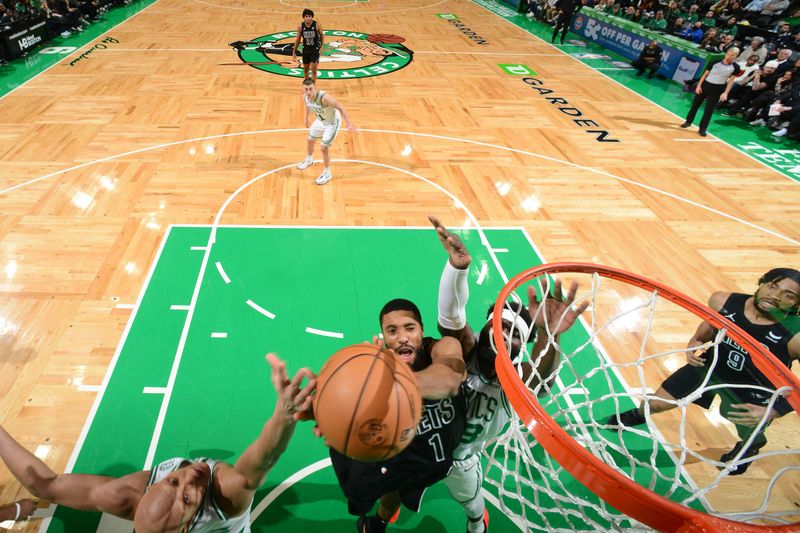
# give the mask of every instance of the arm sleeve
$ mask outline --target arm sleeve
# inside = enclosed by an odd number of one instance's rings
[[[454,267],[447,260],[440,281],[438,299],[438,323],[445,329],[457,331],[466,327],[466,305],[469,295],[467,275],[468,269],[461,270]]]

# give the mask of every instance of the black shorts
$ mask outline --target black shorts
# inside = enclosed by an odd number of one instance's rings
[[[314,63],[318,63],[320,58],[320,53],[318,49],[310,49],[306,50],[305,47],[302,52],[302,61],[304,65]]]
[[[767,405],[770,399],[770,395],[763,391],[750,388],[728,387],[719,387],[704,392],[692,402],[706,409],[710,407],[716,395],[720,395],[723,403],[722,409],[723,417],[730,404],[743,403],[749,403],[759,405]],[[696,367],[686,364],[671,375],[662,383],[662,387],[671,395],[677,399],[685,398],[700,388],[706,376],[707,367]],[[712,375],[705,387],[723,384]]]
[[[452,461],[424,465],[403,460],[368,463],[352,460],[330,448],[331,461],[340,486],[348,501],[348,512],[353,515],[360,516],[368,514],[382,495],[398,490],[403,505],[414,512],[418,512],[425,489],[446,477],[452,465]]]

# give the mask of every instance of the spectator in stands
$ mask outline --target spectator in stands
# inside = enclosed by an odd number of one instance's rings
[[[750,2],[745,5],[744,10],[743,18],[747,18],[754,17],[761,13],[762,9],[772,0],[750,0]]]
[[[685,121],[680,127],[687,128],[691,126],[697,112],[704,101],[706,102],[704,112],[699,125],[699,135],[706,136],[708,127],[714,110],[718,102],[726,100],[731,87],[740,70],[739,65],[733,61],[739,55],[739,48],[732,47],[726,53],[722,60],[713,62],[704,72],[700,79],[688,114]]]
[[[767,27],[788,8],[790,4],[789,0],[770,0],[766,5],[762,7],[760,14],[753,19],[750,19],[753,25],[761,27]]]
[[[736,37],[738,31],[737,20],[735,16],[730,16],[720,30],[723,33]]]
[[[619,3],[616,3],[612,4],[610,12],[608,14],[612,16],[622,17],[623,13],[621,10],[621,7]]]
[[[690,25],[692,25],[699,20],[700,20],[699,7],[697,4],[692,4],[689,8],[688,12],[684,18]]]
[[[794,43],[794,37],[791,31],[790,25],[784,22],[781,22],[778,27],[777,32],[777,36],[767,43],[769,49],[767,57],[768,60],[776,58],[780,49],[791,48]]]
[[[98,13],[98,7],[90,0],[67,0],[68,4],[72,7],[78,10],[82,24],[85,26],[89,24],[88,20],[96,20]]]
[[[745,87],[751,85],[754,78],[755,73],[759,71],[761,67],[758,63],[758,56],[753,54],[749,57],[748,57],[745,63],[738,62],[741,68],[741,72],[734,82],[734,85],[729,94],[728,102],[732,105],[734,101],[738,99]]]
[[[736,42],[734,36],[730,34],[724,33],[721,38],[718,47],[719,51],[724,53],[725,52],[732,47],[736,46]]]
[[[779,21],[775,30],[777,34],[776,38],[771,40],[771,43],[775,44],[775,43],[780,41],[783,38],[787,39],[787,43],[791,38],[792,33],[791,30],[791,25],[783,21]]]
[[[720,0],[712,5],[709,9],[714,12],[714,17],[718,17],[728,6],[733,0]]]
[[[71,12],[64,0],[42,0],[42,4],[46,14],[47,20],[47,31],[49,35],[59,34],[63,37],[68,37],[73,29],[76,31],[79,24],[79,19],[76,13]]]
[[[5,25],[9,24],[14,21],[13,14],[9,12],[9,11],[4,4],[0,3],[0,25]]]
[[[714,11],[709,10],[704,17],[700,19],[703,24],[703,27],[707,29],[715,27],[716,23]]]
[[[664,17],[664,13],[661,9],[655,12],[655,17],[648,20],[644,25],[644,27],[655,31],[664,31],[667,26],[667,21]]]
[[[707,51],[714,52],[719,52],[719,41],[716,28],[710,27],[712,28],[708,28],[704,35],[699,44],[700,47]]]
[[[715,12],[718,25],[723,25],[728,23],[728,19],[731,17],[741,18],[742,11],[742,6],[739,0],[729,0],[731,1],[724,5],[721,11]]]
[[[729,107],[724,113],[731,116],[745,112],[750,106],[752,101],[765,92],[773,90],[779,77],[776,73],[777,63],[773,61],[765,63],[764,67],[755,73],[751,85],[743,87],[736,102]]]
[[[753,54],[757,55],[759,64],[763,64],[766,59],[768,51],[764,43],[764,38],[759,36],[754,36],[751,42],[741,53],[735,60],[740,63],[744,62]]]
[[[678,17],[670,24],[666,32],[670,35],[681,36],[686,28],[685,20],[681,17]]]
[[[623,18],[630,21],[634,22],[638,22],[638,19],[636,19],[636,13],[637,11],[635,7],[631,5],[630,5],[625,9],[625,13],[623,14]]]
[[[552,24],[554,23],[559,12],[558,8],[556,6],[558,0],[547,0],[547,7],[545,11],[545,22]]]
[[[544,11],[546,7],[546,0],[530,0],[528,6],[526,17],[530,19],[535,18],[540,20],[543,16]]]
[[[659,4],[658,0],[641,0],[637,8],[640,9],[643,15],[650,17],[654,16],[656,10],[659,9],[660,4]],[[646,14],[650,13],[650,15]]]
[[[800,140],[800,105],[794,106],[782,112],[789,116],[789,122],[787,126],[776,131],[771,135],[778,137],[786,136],[788,138],[795,140]]]
[[[678,18],[683,18],[685,21],[685,16],[686,14],[676,0],[670,0],[664,13],[664,17],[667,21],[667,25],[672,24],[673,21]]]
[[[702,23],[698,20],[692,25],[686,28],[684,31],[679,34],[679,36],[685,39],[695,43],[699,43],[702,39],[704,34],[702,27]]]
[[[722,13],[723,10],[729,5],[732,0],[719,0],[708,9],[713,12],[715,17]]]
[[[796,33],[792,34],[792,39],[786,47],[786,48],[790,49],[794,52],[800,52],[800,29]]]
[[[775,60],[777,63],[776,71],[778,78],[786,71],[790,70],[794,68],[794,63],[791,61],[792,51],[791,49],[782,49],[778,51],[777,56]]]
[[[649,70],[648,79],[652,79],[653,77],[660,67],[662,55],[663,52],[656,40],[652,40],[644,47],[637,60],[636,60],[631,63],[634,68],[637,69],[637,76],[641,76],[645,70]]]
[[[793,29],[797,29],[800,25],[800,9],[797,9],[795,5],[794,7],[790,7],[791,11],[788,16],[784,15],[785,22],[789,23]]]
[[[793,80],[793,71],[790,70],[784,73],[777,82],[773,91],[767,91],[754,100],[751,105],[752,112],[748,117],[750,125],[755,126],[766,126],[768,120],[775,122],[780,120],[783,113],[791,110],[791,106],[783,106],[784,102],[790,103],[795,100],[795,94],[797,90],[797,85]],[[769,114],[772,112],[776,113],[773,115]]]

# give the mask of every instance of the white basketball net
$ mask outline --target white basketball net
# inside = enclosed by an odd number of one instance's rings
[[[655,414],[646,413],[647,425],[609,429],[608,417],[639,405],[643,398],[653,397],[662,381],[685,363],[686,345],[702,319],[659,296],[634,286],[592,274],[560,274],[560,278],[580,282],[577,302],[588,299],[592,304],[582,317],[584,332],[578,323],[557,342],[548,327],[549,342],[562,352],[556,379],[549,387],[532,374],[525,382],[548,413],[582,446],[606,464],[650,490],[679,503],[718,516],[749,524],[770,525],[800,522],[800,511],[794,502],[800,501],[800,447],[795,412],[775,421],[766,432],[768,442],[755,457],[743,458],[744,450],[726,462],[720,461],[720,454],[730,451],[739,439],[734,425],[719,415],[719,395],[708,411],[691,403],[704,392],[726,387],[706,380],[699,390],[676,403],[677,409]],[[650,530],[646,526],[619,513],[576,481],[533,438],[517,417],[505,433],[488,443],[485,450],[487,491],[497,497],[503,511],[525,531]],[[711,348],[705,359],[718,358],[718,348],[728,333],[721,329],[715,340],[699,348]],[[750,387],[765,394],[771,405],[786,391],[763,387]],[[524,352],[516,367],[522,380],[522,364],[534,362],[541,355]],[[540,294],[552,291],[550,278],[540,277],[534,281]],[[743,475],[729,475],[740,463],[753,462]]]

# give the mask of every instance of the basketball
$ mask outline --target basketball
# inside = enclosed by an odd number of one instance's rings
[[[374,43],[389,44],[397,44],[405,42],[405,38],[397,35],[389,34],[371,34],[367,36],[367,40]]]
[[[421,416],[422,402],[413,373],[408,365],[398,358],[393,352],[367,344],[346,346],[333,354],[319,372],[316,392],[313,399],[313,408],[317,424],[328,445],[349,458],[361,461],[375,461],[388,459],[400,453],[413,439]]]

